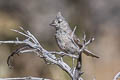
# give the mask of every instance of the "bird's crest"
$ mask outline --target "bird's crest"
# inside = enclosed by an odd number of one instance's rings
[[[64,18],[61,13],[62,12],[58,12],[57,16],[55,17],[59,18],[64,19]]]

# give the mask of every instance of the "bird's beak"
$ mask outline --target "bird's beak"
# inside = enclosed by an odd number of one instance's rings
[[[52,23],[48,24],[51,26],[54,26],[54,24]]]
[[[48,24],[51,26],[56,26],[55,22],[53,20],[52,23]]]

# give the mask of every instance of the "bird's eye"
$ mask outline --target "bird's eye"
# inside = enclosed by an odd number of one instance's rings
[[[58,19],[58,23],[61,23],[62,21],[62,19]]]

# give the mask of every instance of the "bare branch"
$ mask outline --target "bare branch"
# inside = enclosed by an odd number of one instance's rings
[[[27,39],[21,41],[20,42],[18,38],[16,41],[0,41],[1,45],[2,43],[7,44],[11,44],[9,43],[16,44],[22,44],[30,46],[30,48],[33,48],[31,50],[25,49],[25,50],[21,48],[12,53],[8,58],[8,61],[7,62],[10,67],[10,62],[9,61],[12,56],[21,52],[23,53],[24,52],[32,52],[32,51],[38,54],[39,55],[43,54],[42,55],[43,57],[42,58],[46,61],[44,62],[48,61],[52,63],[52,64],[56,64],[57,65],[65,71],[72,77],[73,77],[72,70],[71,72],[71,67],[69,65],[64,62],[62,58],[60,59],[58,59],[55,55],[55,53],[61,55],[64,55],[60,52],[54,52],[54,53],[50,52],[43,48],[35,37],[28,31],[27,30],[27,34],[25,34],[19,31],[15,30],[13,31],[17,32],[18,32],[18,33],[23,35],[27,37]],[[73,57],[77,57],[72,55],[71,55]],[[30,41],[31,38],[32,41]],[[65,53],[64,54],[65,56]]]
[[[83,39],[83,43],[81,48],[80,49],[79,54],[79,58],[77,60],[77,64],[73,71],[73,80],[83,80],[80,76],[84,73],[81,71],[82,63],[82,53],[85,48],[88,44],[92,43],[92,42],[94,39],[93,38],[87,41],[86,38],[86,34],[84,33]]]
[[[19,55],[19,53],[23,50],[30,48],[31,47],[27,45],[25,46],[24,46],[16,50],[8,57],[7,62],[9,68],[10,68],[14,67],[11,65],[11,56],[12,58],[15,54]]]
[[[24,28],[20,26],[20,28],[23,32],[27,34],[27,32]]]
[[[72,32],[71,37],[72,39],[76,30],[77,26],[75,26]]]
[[[37,54],[37,56],[40,56],[46,63],[55,64],[68,73],[68,74],[72,79],[73,80],[84,80],[81,77],[81,76],[83,72],[81,70],[82,62],[82,58],[81,54],[87,45],[91,43],[93,41],[93,37],[91,40],[87,41],[86,40],[86,36],[84,33],[84,43],[83,43],[81,48],[80,49],[79,55],[68,54],[64,52],[48,51],[42,47],[40,43],[38,41],[29,31],[25,31],[22,27],[20,27],[22,31],[23,29],[24,33],[16,30],[12,30],[20,34],[25,36],[26,37],[28,38],[24,40],[22,40],[20,41],[17,37],[15,41],[0,41],[1,44],[24,44],[25,47],[20,48],[15,51],[8,57],[8,61],[7,62],[9,67],[11,65],[10,58],[14,56],[16,54],[24,53],[33,52]],[[62,57],[63,56],[67,56],[77,59],[77,63],[76,67],[73,68],[73,69],[66,63],[64,61]],[[74,33],[76,29],[76,27],[75,27],[72,33],[72,35],[74,35]],[[72,41],[74,41],[73,38],[73,37],[74,36],[69,36]],[[62,58],[58,58],[54,55],[60,55],[61,57]]]
[[[115,76],[113,80],[117,80],[120,79],[120,72],[118,72]]]
[[[20,78],[0,78],[0,80],[51,80],[49,79],[42,78],[32,77],[22,77]]]
[[[85,45],[86,41],[86,33],[84,31],[83,36],[83,42]]]
[[[30,37],[28,35],[24,34],[24,33],[17,30],[11,29],[13,31],[25,36],[26,37]]]
[[[79,55],[69,54],[68,54],[64,52],[58,52],[53,51],[49,52],[52,54],[56,54],[62,56],[70,56],[68,57],[76,58],[77,60],[78,56]]]

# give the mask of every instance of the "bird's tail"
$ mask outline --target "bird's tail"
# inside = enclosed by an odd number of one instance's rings
[[[101,58],[98,56],[86,49],[84,49],[83,53],[87,55],[88,56],[94,57],[97,58]]]

